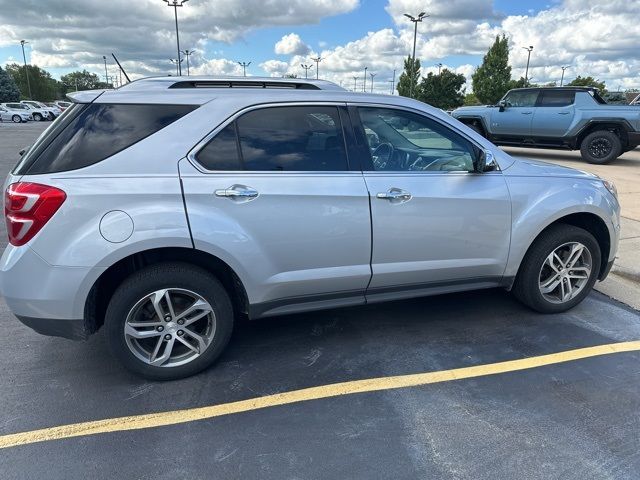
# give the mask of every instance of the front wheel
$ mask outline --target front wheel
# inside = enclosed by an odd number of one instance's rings
[[[541,313],[557,313],[566,311],[580,303],[590,292],[599,274],[601,259],[601,252],[595,237],[585,230],[571,225],[556,225],[544,232],[533,244],[525,256],[516,279],[513,291],[515,296],[524,304]]]
[[[622,152],[622,144],[620,138],[613,132],[606,130],[597,130],[587,135],[583,140],[580,146],[581,155],[588,163],[597,164],[604,164],[609,163],[617,158]]]
[[[33,116],[34,120],[40,122],[38,121],[42,121],[43,118],[41,114],[37,113],[36,112]]]
[[[106,312],[105,325],[108,343],[113,354],[126,368],[147,378],[159,380],[179,379],[195,374],[210,366],[220,355],[229,341],[233,327],[233,310],[228,294],[218,280],[205,270],[183,263],[165,263],[148,267],[133,274],[123,282],[113,295]]]
[[[20,123],[22,122],[22,118],[18,115],[14,115],[12,118],[12,121],[15,123]]]

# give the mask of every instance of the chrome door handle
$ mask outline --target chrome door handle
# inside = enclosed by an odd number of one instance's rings
[[[226,189],[218,189],[214,191],[215,196],[220,197],[226,197],[242,199],[250,199],[255,198],[259,195],[258,191],[253,189],[253,188],[242,185],[233,185]]]
[[[376,197],[379,199],[389,200],[390,201],[399,201],[404,202],[408,201],[413,197],[410,193],[398,188],[390,188],[387,192],[383,192],[377,193]]]

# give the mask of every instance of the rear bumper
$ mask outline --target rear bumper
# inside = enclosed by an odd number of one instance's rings
[[[611,270],[615,260],[611,259],[606,265],[604,270],[600,272],[598,279],[598,280],[602,281],[607,277]]]
[[[38,318],[15,315],[22,323],[31,328],[38,333],[49,336],[53,336],[76,340],[83,340],[89,337],[89,333],[86,329],[84,319],[68,320],[45,318]]]

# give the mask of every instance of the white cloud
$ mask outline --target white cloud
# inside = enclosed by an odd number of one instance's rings
[[[278,60],[268,60],[268,61],[261,63],[260,66],[269,76],[276,77],[280,77],[288,73],[290,67],[288,63]]]
[[[310,52],[310,47],[304,43],[298,35],[294,33],[289,34],[284,36],[275,44],[274,50],[276,54],[287,55],[304,55]]]

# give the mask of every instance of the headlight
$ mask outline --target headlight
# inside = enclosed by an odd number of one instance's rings
[[[603,185],[607,188],[607,189],[616,199],[618,198],[618,194],[617,189],[614,183],[610,181],[606,180],[602,180]]]

